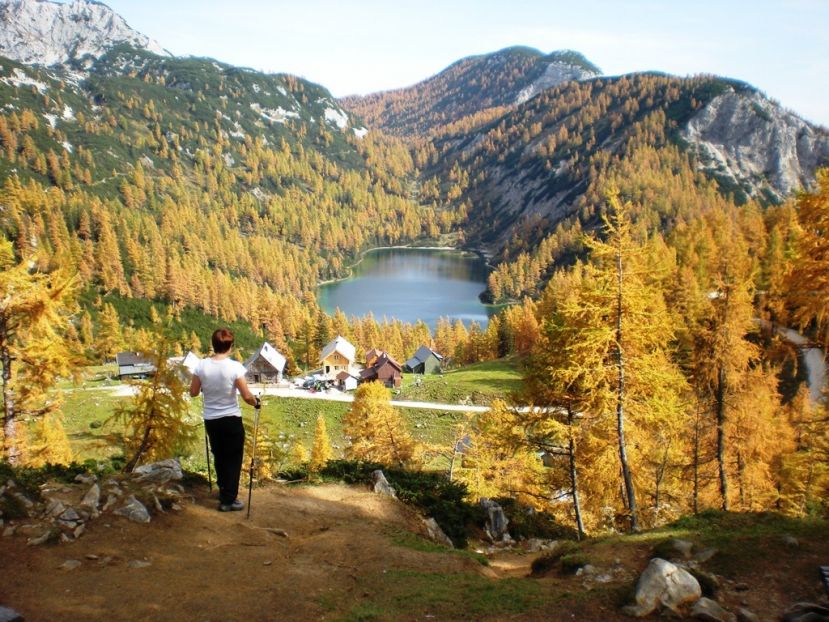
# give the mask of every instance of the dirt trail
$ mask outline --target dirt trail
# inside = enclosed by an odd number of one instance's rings
[[[437,555],[390,544],[394,531],[419,530],[420,520],[406,506],[381,496],[344,486],[327,485],[292,489],[276,486],[255,491],[251,521],[244,520],[245,512],[217,513],[214,500],[204,495],[179,513],[158,516],[147,526],[112,517],[93,521],[84,537],[68,545],[27,547],[23,537],[0,538],[0,602],[24,614],[27,622],[63,620],[240,620],[330,620],[335,610],[344,613],[364,595],[367,578],[382,574],[387,569],[433,571]],[[468,558],[440,555],[440,567],[447,571],[483,572],[488,570]],[[71,571],[59,568],[68,559],[81,560],[81,566]],[[268,528],[286,530],[288,538],[271,533]],[[150,562],[138,568],[136,562]]]

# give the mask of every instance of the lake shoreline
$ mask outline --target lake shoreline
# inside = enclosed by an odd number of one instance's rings
[[[418,250],[441,251],[455,251],[463,253],[475,254],[481,256],[477,252],[450,246],[423,246],[401,245],[394,245],[390,246],[385,246],[373,247],[360,252],[358,260],[347,267],[348,275],[343,277],[319,281],[316,286],[316,290],[321,287],[339,282],[345,281],[353,277],[353,269],[361,264],[365,258],[367,254],[380,250]],[[486,267],[490,267],[488,263]]]

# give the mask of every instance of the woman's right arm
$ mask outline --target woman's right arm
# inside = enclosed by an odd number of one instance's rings
[[[197,375],[193,375],[192,378],[190,388],[190,396],[194,397],[198,396],[201,390],[201,383],[200,379]]]

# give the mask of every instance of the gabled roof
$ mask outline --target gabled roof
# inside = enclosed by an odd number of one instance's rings
[[[279,372],[282,372],[286,363],[286,358],[280,353],[270,344],[268,342],[264,342],[262,346],[250,357],[243,363],[244,367],[247,368],[260,357],[266,361],[275,369]]]
[[[366,362],[367,362],[384,354],[384,352],[378,348],[374,348],[365,353],[365,358]]]
[[[419,365],[423,363],[424,362],[414,357],[412,358],[411,358],[405,362],[405,366],[409,368],[410,369],[414,369]]]
[[[357,379],[357,376],[355,376],[346,371],[341,371],[335,378],[338,380],[343,381],[349,378],[353,378]]]
[[[152,366],[152,360],[143,354],[138,352],[120,352],[116,354],[116,362],[118,366]]]
[[[425,362],[430,356],[434,356],[439,361],[443,360],[443,356],[440,355],[429,348],[425,345],[421,345],[418,349],[413,356],[414,359],[417,359],[421,362]]]
[[[395,368],[399,371],[402,371],[402,367],[396,360],[391,357],[386,353],[383,353],[375,362],[372,367],[379,369],[380,368],[387,364],[389,364]]]
[[[356,349],[353,345],[341,336],[338,335],[335,339],[328,343],[323,349],[320,356],[320,361],[322,361],[335,352],[337,352],[347,359],[350,362],[354,362],[356,354]]]

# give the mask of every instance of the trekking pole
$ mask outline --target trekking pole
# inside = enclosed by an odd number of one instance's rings
[[[256,448],[258,433],[259,416],[261,407],[261,396],[256,398],[254,425],[252,448],[249,476],[249,485],[246,520],[250,518],[250,517],[253,483],[256,454]]]
[[[208,477],[209,492],[213,493],[212,492],[212,477],[210,455],[210,451],[208,434],[205,425],[205,447]]]

